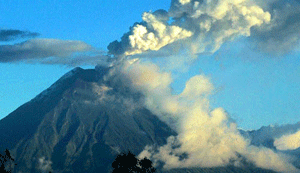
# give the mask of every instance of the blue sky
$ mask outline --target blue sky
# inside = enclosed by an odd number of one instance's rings
[[[190,77],[196,74],[203,73],[210,77],[216,88],[216,92],[211,99],[214,107],[223,107],[237,122],[240,127],[246,129],[256,129],[264,125],[294,123],[300,121],[300,80],[299,45],[283,53],[276,53],[250,48],[256,43],[246,38],[242,37],[233,41],[224,43],[218,51],[209,55],[201,55],[185,70],[174,71],[174,92],[180,92],[184,86],[185,81]],[[126,1],[122,0],[100,1],[76,1],[72,0],[64,1],[21,1],[0,1],[1,21],[0,30],[18,30],[40,34],[35,38],[43,38],[65,40],[75,40],[80,41],[80,46],[84,43],[90,45],[99,51],[106,50],[107,45],[114,40],[119,40],[126,31],[136,22],[140,22],[142,13],[146,11],[154,11],[160,9],[168,10],[171,2],[158,0],[148,0],[140,1],[136,0]],[[21,61],[0,62],[0,118],[2,118],[47,88],[65,73],[74,67],[64,65],[57,65],[41,64],[37,62],[25,63]],[[7,41],[0,41],[0,45],[11,45],[32,39],[31,36]],[[83,65],[84,68],[93,68],[89,65]],[[5,55],[0,50],[0,56]]]

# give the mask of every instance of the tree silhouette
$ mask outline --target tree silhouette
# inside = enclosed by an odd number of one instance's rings
[[[5,155],[0,154],[0,161],[1,165],[0,168],[0,172],[2,172],[11,173],[13,169],[16,164],[14,163],[14,159],[12,158],[10,153],[9,150],[6,149],[5,151]]]
[[[153,166],[151,161],[149,159],[145,158],[141,160],[137,159],[133,153],[129,152],[126,154],[124,153],[117,156],[115,160],[112,164],[112,167],[115,169],[111,172],[114,173],[154,173],[156,170]]]
[[[144,173],[154,173],[156,170],[153,166],[151,161],[149,159],[145,158],[141,160],[140,159],[139,164],[141,168],[141,172]]]

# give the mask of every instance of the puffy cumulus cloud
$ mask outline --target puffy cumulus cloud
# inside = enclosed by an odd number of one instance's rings
[[[22,38],[30,38],[38,36],[39,34],[34,32],[24,31],[12,29],[6,29],[8,30],[2,29],[0,31],[0,41],[11,41]]]
[[[260,26],[271,21],[271,15],[260,7],[252,3],[248,0],[218,0],[214,1],[206,0],[200,1],[196,0],[186,1],[181,1],[173,0],[170,10],[169,15],[173,17],[178,24],[193,32],[194,34],[190,42],[187,42],[186,45],[193,53],[214,52],[219,49],[224,42],[233,40],[235,38],[241,36],[251,36],[251,28],[255,26]]]
[[[210,93],[214,87],[213,86],[210,82],[209,79],[202,75],[198,75],[191,78],[186,84],[186,86],[184,90],[181,95],[187,98],[199,97],[201,95],[205,93]]]
[[[137,23],[132,27],[128,33],[124,34],[120,42],[116,41],[112,42],[108,47],[110,53],[116,55],[130,55],[139,54],[151,50],[156,51],[166,47],[166,48],[175,50],[174,43],[179,42],[181,47],[189,50],[193,54],[205,52],[215,52],[224,42],[232,40],[237,37],[242,36],[251,36],[251,27],[258,26],[270,22],[271,18],[270,13],[266,12],[260,7],[247,0],[217,0],[213,1],[207,0],[200,1],[196,0],[173,0],[169,12],[163,12],[161,11],[152,13],[148,12],[144,13],[142,19],[144,20],[140,23]]]
[[[256,166],[268,169],[273,170],[277,172],[285,172],[290,173],[288,172],[295,173],[299,173],[300,171],[299,169],[295,168],[292,164],[288,162],[289,160],[291,161],[293,160],[286,155],[279,154],[274,152],[273,150],[266,148],[262,148],[258,147],[250,146],[245,154],[246,157],[253,162]]]
[[[195,103],[191,108],[190,106],[182,119],[181,119],[179,135],[177,137],[178,142],[181,146],[173,152],[172,156],[178,159],[180,167],[205,167],[224,166],[230,163],[231,160],[238,160],[238,156],[237,153],[241,153],[245,148],[247,143],[238,132],[234,123],[230,122],[227,115],[222,108],[218,108],[214,110],[210,111],[205,107],[199,103]],[[178,163],[167,162],[165,166],[167,168],[175,168]],[[189,154],[187,158],[180,161],[179,156],[185,153]],[[164,159],[163,154],[161,157],[159,152],[158,156]],[[180,113],[184,115],[184,112]]]
[[[179,0],[179,3],[183,5],[187,4],[188,2],[189,4],[191,0]]]
[[[18,62],[22,61],[34,63],[57,64],[73,65],[86,64],[90,64],[90,63],[94,64],[100,61],[106,60],[110,59],[108,57],[104,56],[103,52],[96,51],[93,47],[81,41],[66,40],[52,39],[32,39],[27,41],[20,43],[12,45],[1,45],[0,48],[1,57],[0,58],[0,62],[5,63]],[[82,53],[90,53],[93,55],[85,54],[79,54]]]
[[[275,139],[274,144],[275,147],[279,150],[292,150],[296,149],[300,147],[300,131],[297,132],[293,134],[284,135],[279,138]]]
[[[147,146],[139,157],[149,157],[157,164],[164,163],[164,168],[206,167],[213,167],[230,165],[239,166],[248,166],[252,164],[259,167],[284,172],[300,172],[289,162],[289,158],[270,149],[251,145],[250,140],[243,137],[238,130],[237,126],[223,108],[211,109],[209,97],[214,88],[209,78],[203,75],[197,75],[188,80],[182,93],[173,95],[171,86],[172,80],[171,73],[162,71],[157,65],[139,60],[129,61],[125,58],[116,65],[107,78],[115,83],[119,83],[126,89],[142,94],[141,103],[176,131],[179,135],[169,137],[166,146]],[[182,50],[184,55],[186,55],[185,49],[192,55],[197,53],[216,52],[225,41],[230,41],[241,36],[250,37],[255,30],[260,27],[265,28],[272,20],[272,16],[260,3],[256,4],[252,1],[248,0],[172,0],[171,7],[168,12],[161,10],[153,13],[149,12],[143,14],[143,21],[132,26],[129,32],[124,34],[120,41],[113,41],[108,47],[110,54],[122,57],[130,55],[137,58],[150,55],[155,51],[167,52],[173,55]]]
[[[253,45],[257,48],[264,51],[275,53],[286,53],[298,47],[299,49],[300,31],[300,0],[284,0],[286,1],[278,0],[260,0],[256,2],[261,6],[261,7],[270,12],[271,16],[272,16],[271,21],[267,24],[260,27],[254,27],[251,31],[251,40],[255,43],[251,45]]]
[[[184,29],[179,26],[173,25],[168,24],[169,17],[167,12],[163,10],[159,10],[153,13],[145,12],[142,17],[143,22],[135,24],[134,26],[130,28],[130,32],[127,33],[122,37],[121,42],[115,41],[111,43],[108,47],[110,53],[116,55],[130,55],[139,54],[151,50],[157,51],[163,47],[176,41],[182,39],[187,38],[192,36],[192,32]]]
[[[143,21],[146,22],[146,26],[140,25],[139,24],[134,27],[133,28],[132,32],[133,34],[129,36],[130,48],[130,49],[125,52],[125,55],[132,55],[142,53],[149,50],[154,50],[156,51],[167,45],[176,41],[177,40],[186,38],[192,36],[192,32],[186,30],[178,26],[173,26],[168,25],[162,21],[158,20],[158,19],[154,14],[148,13],[144,13],[143,16]]]
[[[239,132],[235,123],[231,119],[224,109],[221,108],[211,109],[209,101],[209,95],[214,89],[210,79],[203,75],[196,75],[186,82],[186,86],[182,93],[178,94],[173,94],[170,85],[173,81],[170,73],[162,71],[157,65],[139,60],[127,61],[114,67],[107,79],[116,83],[121,83],[124,88],[128,87],[131,91],[135,91],[138,93],[142,93],[143,97],[140,102],[147,108],[159,117],[163,121],[170,125],[179,135],[169,137],[166,145],[157,147],[151,146],[146,147],[139,157],[147,157],[152,159],[156,165],[163,161],[165,169],[172,168],[201,167],[213,167],[230,165],[239,166],[244,166],[246,162],[262,168],[285,172],[298,171],[292,164],[288,163],[288,159],[276,153],[272,150],[261,147],[256,147],[251,145],[249,140],[244,138]]]

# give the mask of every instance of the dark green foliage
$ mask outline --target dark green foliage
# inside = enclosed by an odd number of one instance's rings
[[[14,167],[14,165],[17,165],[15,164],[14,163],[14,159],[12,158],[10,153],[9,150],[6,149],[5,151],[5,155],[0,154],[0,161],[1,165],[0,168],[0,172],[4,172],[11,173]]]
[[[156,171],[156,170],[153,166],[151,161],[149,159],[145,158],[141,160],[137,159],[133,153],[129,152],[126,154],[121,154],[117,156],[115,160],[112,164],[113,169],[112,173],[152,173]]]

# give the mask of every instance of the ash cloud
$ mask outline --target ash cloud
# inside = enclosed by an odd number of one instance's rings
[[[31,38],[39,36],[41,34],[34,32],[25,31],[10,29],[6,30],[2,29],[0,31],[0,41],[11,41],[23,38]]]
[[[178,45],[183,50],[187,50],[192,54],[196,54],[206,52],[216,52],[224,42],[232,40],[240,36],[251,36],[251,27],[264,25],[263,24],[270,22],[271,16],[269,12],[265,11],[260,7],[252,3],[248,0],[236,0],[232,1],[226,0],[209,1],[187,0],[173,0],[170,8],[168,12],[161,10],[153,12],[145,12],[142,17],[143,22],[134,24],[128,33],[124,34],[120,41],[113,41],[108,47],[109,53],[115,55],[123,55],[123,56],[139,54],[149,51],[157,51],[162,48],[166,48],[174,50],[178,50]]]
[[[214,87],[209,78],[201,74],[193,77],[186,83],[186,87],[181,94],[173,94],[170,85],[173,81],[171,73],[162,71],[158,66],[152,63],[140,60],[130,61],[124,60],[122,63],[115,66],[107,78],[121,84],[125,87],[129,87],[131,91],[141,93],[145,97],[140,101],[143,105],[165,122],[177,132],[179,136],[170,136],[166,145],[157,147],[151,146],[147,146],[143,152],[138,156],[142,158],[145,157],[151,158],[157,166],[162,162],[165,169],[178,168],[203,167],[215,167],[231,165],[236,166],[245,166],[245,161],[259,167],[276,171],[285,172],[300,172],[297,168],[293,166],[286,155],[280,154],[269,148],[253,146],[250,141],[240,134],[236,124],[230,117],[222,107],[218,108],[212,109],[209,100],[209,96],[214,92]],[[180,157],[187,154],[186,158]]]
[[[172,0],[169,11],[160,10],[153,12],[145,12],[142,16],[142,22],[134,24],[130,29],[130,31],[124,34],[120,41],[115,41],[109,44],[108,49],[110,54],[117,56],[124,56],[140,54],[153,51],[169,52],[169,54],[164,56],[170,56],[179,51],[188,51],[192,55],[204,53],[213,53],[219,49],[223,43],[242,37],[248,37],[252,47],[266,52],[279,53],[286,53],[298,47],[299,47],[300,31],[300,0],[289,0],[285,1],[279,0],[254,1],[246,0],[236,0],[232,1],[228,0],[205,1],[195,0]]]
[[[115,41],[109,44],[108,49],[110,54],[117,55],[130,55],[139,54],[149,50],[153,50],[156,51],[167,45],[172,43],[178,40],[187,38],[192,36],[192,32],[184,29],[179,26],[173,25],[168,24],[169,17],[167,12],[163,10],[158,10],[152,13],[145,12],[142,17],[143,22],[137,23],[132,27],[131,27],[129,32],[122,37],[121,42]]]
[[[179,136],[171,136],[166,145],[156,148],[149,146],[141,153],[140,157],[147,156],[157,163],[163,161],[165,168],[204,167],[210,167],[225,166],[229,164],[236,166],[243,166],[243,159],[259,167],[282,172],[299,172],[284,155],[279,154],[270,149],[251,145],[250,141],[241,135],[235,123],[223,108],[211,109],[209,98],[214,91],[214,87],[209,78],[202,74],[192,77],[181,94],[173,94],[170,85],[173,81],[171,73],[163,71],[155,64],[138,60],[130,61],[122,57],[135,55],[137,57],[147,56],[148,53],[161,50],[165,56],[176,56],[180,51],[187,52],[187,57],[181,56],[187,59],[196,54],[208,52],[212,53],[218,50],[223,43],[242,37],[248,37],[261,44],[263,49],[275,51],[273,47],[278,43],[282,48],[292,48],[297,41],[293,40],[294,36],[298,39],[298,28],[293,30],[298,21],[298,9],[290,10],[294,7],[276,5],[277,0],[259,1],[255,4],[252,0],[172,0],[169,11],[160,10],[153,12],[145,12],[142,17],[142,22],[134,24],[128,32],[124,34],[120,41],[114,41],[108,45],[109,54],[119,60],[106,78],[125,87],[130,88],[133,93],[140,93],[145,97],[140,101],[143,105],[165,122],[177,132]],[[18,44],[1,46],[0,51],[5,56],[1,57],[0,62],[13,62],[35,60],[52,64],[65,63],[77,64],[69,59],[75,53],[85,53],[93,50],[92,46],[80,41],[67,41],[52,39],[34,39]],[[187,158],[182,159],[180,155],[188,154]],[[83,55],[78,62],[83,62]],[[290,27],[283,28],[284,24]],[[287,11],[286,15],[280,14]],[[277,39],[277,34],[281,34]],[[56,57],[60,59],[50,59]]]
[[[251,31],[251,41],[253,41],[252,46],[260,50],[261,50],[273,53],[287,53],[294,49],[298,47],[299,49],[300,31],[300,0],[288,0],[284,1],[280,0],[267,0],[265,1],[259,1],[257,2],[259,5],[270,13],[272,17],[270,23],[266,24],[261,27],[253,27]]]
[[[241,135],[235,123],[223,108],[211,109],[209,98],[214,88],[209,78],[201,74],[193,77],[188,81],[182,93],[174,95],[170,86],[173,81],[170,72],[164,72],[154,64],[140,60],[132,62],[122,58],[122,62],[116,66],[111,77],[118,78],[119,82],[130,87],[134,91],[142,93],[145,97],[143,102],[145,106],[177,132],[179,136],[171,136],[165,146],[156,147],[152,146],[146,147],[139,157],[149,157],[156,163],[163,162],[166,169],[175,168],[198,167],[213,167],[230,165],[237,166],[244,166],[244,161],[253,164],[258,167],[283,172],[299,172],[290,158],[271,149],[252,145],[250,141]],[[261,44],[268,43],[261,48],[266,51],[274,45],[272,38],[277,39],[278,43],[286,44],[289,49],[292,42],[289,37],[300,32],[293,30],[291,36],[289,30],[296,25],[298,10],[294,10],[286,15],[279,16],[288,9],[275,4],[280,2],[275,0],[253,2],[249,0],[217,0],[213,1],[205,0],[172,0],[170,11],[145,12],[142,17],[142,22],[134,24],[128,32],[124,34],[120,41],[113,41],[108,47],[109,53],[116,57],[130,57],[139,58],[154,54],[150,52],[159,51],[170,54],[165,56],[176,56],[183,52],[187,57],[181,56],[186,59],[201,53],[213,53],[219,49],[223,43],[243,37],[247,37],[255,43]],[[287,37],[282,33],[282,38],[276,38],[276,34],[284,30]],[[293,21],[285,21],[289,16],[293,16]],[[292,27],[283,29],[284,24]],[[180,156],[187,154],[186,159]],[[286,5],[287,1],[281,2]]]

